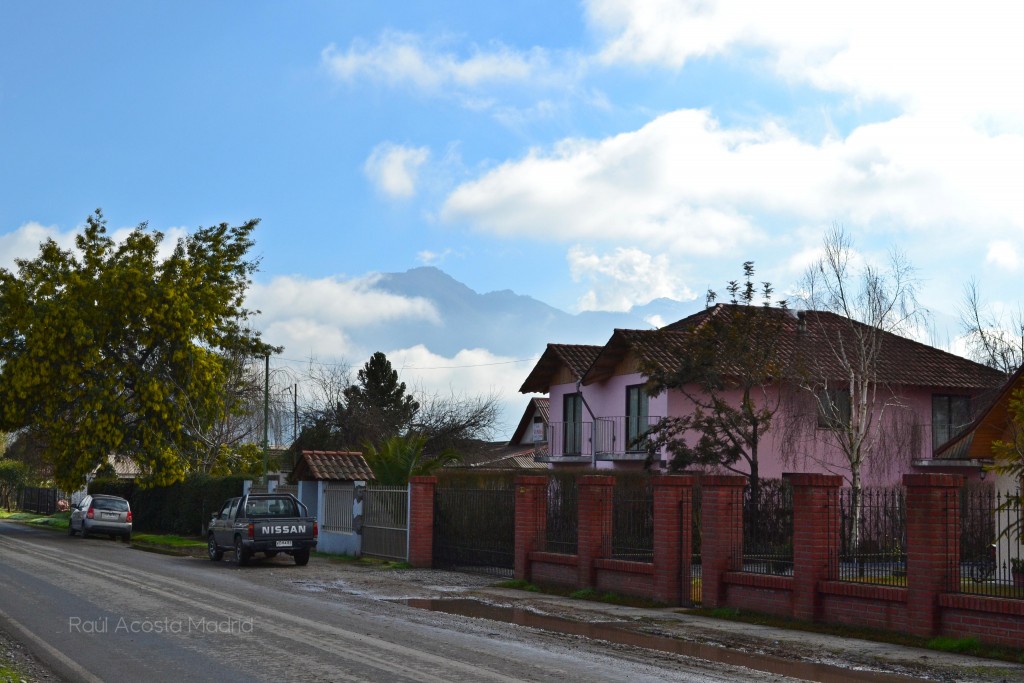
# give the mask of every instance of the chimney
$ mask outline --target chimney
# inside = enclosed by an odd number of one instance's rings
[[[807,329],[806,316],[806,311],[801,310],[797,312],[797,333],[805,333]]]

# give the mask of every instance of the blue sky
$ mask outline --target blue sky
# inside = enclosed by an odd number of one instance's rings
[[[868,260],[901,248],[919,271],[922,304],[951,315],[972,277],[996,310],[1017,310],[1024,224],[1024,95],[1020,89],[1021,9],[1003,1],[931,6],[925,15],[913,2],[672,2],[664,0],[487,3],[451,2],[101,2],[0,2],[0,267],[32,254],[45,235],[67,244],[91,210],[101,206],[114,230],[144,222],[173,236],[202,225],[260,217],[256,251],[263,264],[250,297],[268,338],[295,357],[341,358],[359,365],[375,350],[358,346],[358,327],[418,318],[443,325],[443,314],[421,301],[397,299],[374,290],[374,274],[433,264],[479,292],[510,289],[566,310],[620,310],[661,297],[691,299],[738,276],[746,259],[783,292],[796,284],[832,223],[843,224]],[[422,349],[382,349],[406,366],[464,368],[407,379],[460,390],[490,388],[513,394],[531,367],[476,348],[449,359]]]

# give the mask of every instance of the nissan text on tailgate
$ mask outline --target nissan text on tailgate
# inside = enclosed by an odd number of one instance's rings
[[[208,554],[212,561],[221,561],[225,551],[233,551],[235,563],[241,566],[247,564],[254,554],[261,553],[266,557],[273,557],[280,553],[291,555],[298,566],[307,565],[311,550],[316,547],[318,532],[316,519],[309,514],[305,505],[292,494],[252,494],[227,500],[220,511],[211,518],[208,534]]]

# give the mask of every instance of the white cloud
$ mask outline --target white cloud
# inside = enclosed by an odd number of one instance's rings
[[[370,45],[363,42],[354,42],[344,53],[332,44],[321,52],[322,62],[337,80],[349,82],[364,78],[393,86],[406,85],[425,91],[438,92],[450,87],[471,89],[494,83],[525,83],[544,78],[550,69],[545,51],[538,49],[521,52],[500,44],[493,44],[487,49],[473,48],[468,56],[461,56],[435,43],[425,44],[422,38],[413,34],[392,31],[384,33],[376,44]]]
[[[425,147],[409,147],[388,143],[382,143],[374,149],[364,165],[364,172],[380,192],[390,197],[403,199],[411,197],[416,194],[419,169],[429,158],[429,150]]]
[[[990,243],[986,257],[986,263],[992,264],[1000,268],[1011,271],[1017,271],[1021,265],[1021,258],[1016,245],[1014,243],[1004,240],[1000,240]]]
[[[37,222],[29,222],[10,232],[0,235],[0,267],[14,270],[16,258],[35,259],[39,254],[40,245],[47,239],[53,239],[60,248],[77,252],[75,244],[76,236],[82,233],[80,228],[62,231],[55,226],[45,226]],[[161,260],[166,259],[172,254],[178,239],[186,237],[190,232],[184,228],[172,228],[160,231],[165,235],[156,257]],[[106,232],[115,243],[122,243],[135,228],[126,227]]]
[[[586,281],[590,289],[578,300],[578,309],[583,310],[627,311],[634,305],[642,305],[661,297],[688,300],[694,298],[692,291],[684,285],[666,255],[662,254],[654,256],[633,248],[618,248],[610,254],[599,255],[577,244],[568,251],[568,260],[573,281]]]
[[[385,353],[393,367],[410,389],[441,397],[457,396],[468,397],[495,396],[500,406],[502,424],[498,425],[495,436],[499,438],[510,436],[525,409],[527,399],[515,391],[522,383],[531,366],[531,362],[517,362],[523,359],[498,356],[485,349],[463,349],[450,358],[437,355],[420,344],[411,348],[392,350]]]
[[[417,260],[425,265],[434,265],[442,263],[449,256],[453,253],[453,249],[445,249],[440,252],[436,252],[428,250],[423,250],[417,254]]]
[[[59,231],[55,226],[45,226],[37,222],[28,222],[12,232],[0,234],[0,266],[12,271],[15,267],[15,259],[19,258],[32,259],[39,255],[39,246],[47,239],[53,239],[62,249],[70,249],[74,247],[75,230],[64,232]]]
[[[810,83],[818,88],[900,103],[913,112],[929,110],[953,117],[983,117],[989,125],[1020,127],[1024,122],[1024,103],[1012,85],[1017,79],[1018,64],[1024,61],[1024,45],[1018,35],[1024,8],[1014,4],[990,0],[965,5],[957,3],[937,3],[922,12],[919,3],[902,0],[866,0],[855,3],[826,3],[809,0],[768,4],[757,0],[685,2],[674,0],[589,0],[585,6],[590,24],[608,39],[597,58],[606,63],[658,64],[679,69],[689,60],[702,57],[749,55],[788,79]]]
[[[467,222],[478,230],[502,236],[571,243],[599,240],[694,257],[749,252],[765,242],[767,220],[790,225],[812,225],[821,230],[837,220],[856,232],[865,228],[901,231],[950,230],[951,226],[970,226],[971,231],[1018,234],[1024,226],[1024,196],[1015,189],[1024,185],[1024,137],[1006,134],[992,140],[968,126],[916,115],[859,127],[846,137],[807,142],[772,122],[759,128],[723,127],[705,111],[681,110],[660,116],[638,130],[599,140],[566,139],[549,149],[533,149],[521,160],[507,162],[453,190],[441,210],[442,219]]]
[[[348,331],[414,319],[430,325],[440,324],[440,315],[431,302],[421,298],[406,298],[375,289],[379,276],[374,275],[348,280],[337,278],[310,279],[299,276],[279,276],[266,283],[253,283],[245,305],[261,312],[258,323],[269,343],[284,346],[290,354],[346,358],[362,352],[350,344]]]

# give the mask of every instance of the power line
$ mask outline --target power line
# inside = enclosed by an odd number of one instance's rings
[[[534,357],[534,358],[520,359],[499,362],[461,365],[426,367],[403,365],[401,368],[411,370],[429,370],[458,369],[504,365],[528,362],[536,362],[540,357]],[[293,363],[305,363],[312,362],[313,364],[338,367],[350,366],[353,364],[346,362],[328,362],[308,359],[299,359],[287,358],[279,356],[273,356],[271,359]]]

